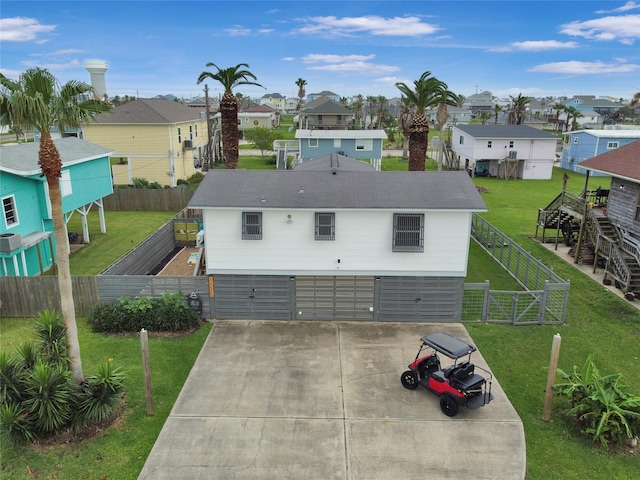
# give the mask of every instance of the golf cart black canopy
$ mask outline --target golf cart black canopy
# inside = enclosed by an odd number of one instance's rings
[[[468,355],[477,350],[475,347],[456,337],[444,332],[441,332],[423,336],[421,340],[426,345],[443,354],[452,359],[456,360],[461,357]]]

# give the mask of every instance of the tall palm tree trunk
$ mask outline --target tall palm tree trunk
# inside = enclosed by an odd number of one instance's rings
[[[222,127],[222,139],[224,156],[227,169],[236,169],[238,164],[239,146],[239,133],[237,120],[238,116],[238,107],[236,98],[231,91],[227,91],[223,96],[220,104]]]
[[[409,160],[408,171],[425,171],[425,162],[427,150],[428,138],[428,131],[414,131],[410,133],[409,140]]]
[[[80,348],[78,336],[74,303],[67,242],[67,230],[62,205],[62,199],[59,180],[61,176],[61,157],[48,131],[41,134],[39,153],[39,159],[42,170],[47,180],[51,204],[56,250],[56,257],[61,304],[61,313],[65,323],[68,348],[69,366],[75,381],[79,383],[84,380],[80,352]]]

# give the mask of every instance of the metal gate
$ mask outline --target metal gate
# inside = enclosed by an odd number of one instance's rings
[[[374,314],[374,277],[370,276],[297,276],[295,283],[296,313],[295,319],[300,320],[349,320],[372,321]]]
[[[291,320],[293,316],[294,298],[292,294],[293,289],[294,277],[282,276],[223,275],[215,275],[213,279],[213,283],[215,318],[222,319],[258,319]]]
[[[437,322],[456,322],[460,321],[462,301],[464,288],[464,279],[452,277],[376,277],[379,284],[377,295],[378,301],[377,316],[376,320],[383,321]]]

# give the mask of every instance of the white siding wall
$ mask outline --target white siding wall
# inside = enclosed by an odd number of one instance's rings
[[[242,210],[235,211],[206,209],[204,215],[207,274],[279,274],[356,275],[363,274],[420,276],[424,275],[466,276],[471,213],[467,212],[430,211],[425,214],[425,247],[423,253],[392,252],[393,211],[335,211],[336,241],[315,241],[314,234],[315,210],[262,210],[263,240],[241,240]],[[292,224],[287,224],[287,214],[291,215]]]

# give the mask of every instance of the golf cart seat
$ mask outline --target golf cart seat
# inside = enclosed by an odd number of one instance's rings
[[[474,373],[475,366],[468,361],[457,368],[452,374],[452,384],[454,383],[459,386],[463,389],[467,389],[478,383],[484,382],[484,378],[480,375]]]

